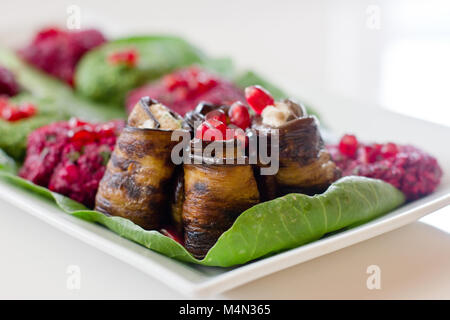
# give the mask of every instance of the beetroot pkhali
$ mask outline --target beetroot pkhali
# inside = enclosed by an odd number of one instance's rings
[[[327,147],[336,165],[341,169],[344,176],[353,175],[364,176],[383,180],[391,184],[403,192],[408,200],[414,200],[433,192],[439,184],[442,176],[442,171],[436,159],[425,152],[413,146],[407,145],[397,145],[393,143],[379,144],[364,144],[359,142],[354,135],[344,135],[338,145],[331,145]]]
[[[19,93],[20,89],[19,85],[16,81],[14,74],[9,70],[6,68],[2,66],[0,66],[0,96],[3,95],[11,97]]]
[[[224,104],[229,105],[236,101],[246,101],[242,91],[231,83],[205,71],[197,67],[188,67],[167,75],[157,82],[149,84],[131,91],[128,95],[126,105],[129,113],[132,109],[143,96],[148,96],[166,105],[181,115],[195,108],[199,102],[204,101],[213,104]]]
[[[116,142],[117,137],[124,126],[124,121],[120,120],[96,124],[88,123],[73,119],[69,121],[53,123],[38,129],[31,133],[28,138],[27,151],[25,162],[19,173],[20,176],[37,184],[48,188],[53,191],[60,193],[84,204],[93,209],[98,185],[104,173],[107,162]]]
[[[34,66],[72,85],[75,68],[78,62],[85,53],[93,48],[98,46],[106,41],[104,36],[98,30],[90,29],[79,31],[67,31],[56,28],[49,28],[41,31],[36,35],[31,43],[26,47],[19,51],[20,56]]]

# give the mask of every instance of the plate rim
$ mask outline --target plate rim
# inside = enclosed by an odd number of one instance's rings
[[[408,208],[404,206],[362,225],[310,243],[246,264],[231,269],[205,280],[196,281],[190,280],[157,261],[129,249],[85,227],[84,224],[93,225],[92,223],[72,216],[62,211],[53,203],[40,196],[21,189],[1,179],[0,184],[0,198],[14,206],[38,218],[64,232],[140,270],[185,295],[198,298],[206,297],[226,291],[270,274],[319,257],[399,228],[417,220],[426,215],[450,204],[450,192],[445,189],[443,194],[434,199],[427,201],[419,205]],[[151,252],[163,256],[132,241],[121,237],[104,226],[96,225],[106,232],[117,236],[124,240]],[[54,213],[62,216],[53,216],[53,213],[44,211],[46,205],[53,207]],[[33,201],[25,201],[34,198],[41,206],[37,207],[33,205]],[[164,256],[176,263],[190,265],[180,261]],[[70,218],[76,219],[78,223],[73,223]]]

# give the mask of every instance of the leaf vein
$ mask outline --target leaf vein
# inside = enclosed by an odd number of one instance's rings
[[[321,200],[322,199],[318,197],[317,199],[321,205],[323,210],[324,222],[325,227],[324,230],[325,228],[325,233],[327,232],[328,226],[328,219],[326,214],[326,210],[325,206]]]
[[[366,201],[369,207],[373,207],[371,203],[367,198],[368,197],[363,196],[365,195],[361,193],[356,187],[355,183],[352,183],[353,188],[358,195]]]

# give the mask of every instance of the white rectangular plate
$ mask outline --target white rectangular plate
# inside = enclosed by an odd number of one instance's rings
[[[322,96],[321,106],[339,106],[322,112],[324,121],[335,132],[340,133],[350,131],[369,141],[395,141],[401,143],[412,143],[424,149],[437,157],[445,173],[441,185],[435,193],[427,197],[406,205],[384,216],[356,228],[348,230],[291,250],[235,268],[227,268],[205,267],[183,263],[152,251],[131,241],[124,239],[100,225],[88,223],[64,213],[49,201],[0,181],[0,198],[14,205],[60,229],[164,282],[169,286],[187,295],[204,297],[222,292],[272,273],[357,243],[408,224],[450,203],[450,184],[448,172],[450,172],[450,149],[443,147],[443,141],[450,139],[450,128],[433,124],[393,113],[382,109],[348,107],[349,102],[344,103],[337,98]]]

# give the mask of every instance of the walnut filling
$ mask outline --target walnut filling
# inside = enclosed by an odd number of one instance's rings
[[[262,112],[261,117],[262,115],[262,123],[269,126],[274,127],[279,127],[283,125],[287,122],[296,118],[301,117],[303,113],[300,106],[296,104],[289,100],[282,101],[278,101],[274,103],[274,105],[267,106]]]
[[[182,120],[174,117],[168,108],[163,105],[159,103],[156,103],[149,106],[149,110],[152,116],[148,117],[137,127],[147,129],[154,129],[173,130],[180,129],[182,125]]]
[[[286,123],[289,115],[286,111],[276,107],[277,106],[271,105],[271,106],[264,107],[266,108],[262,111],[261,117],[262,115],[262,123],[269,126],[274,127],[279,127]]]

